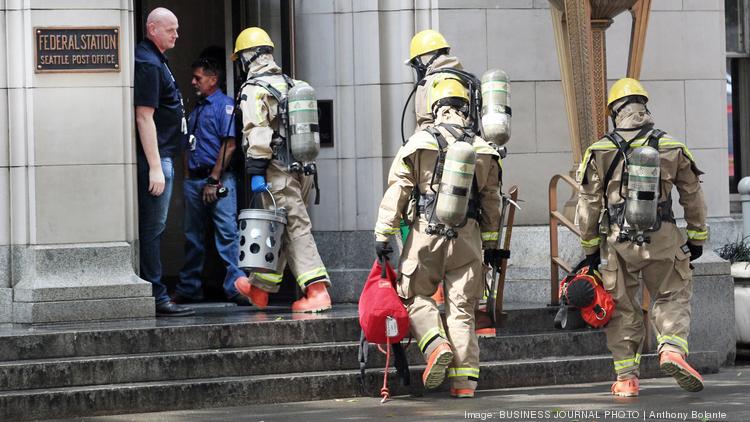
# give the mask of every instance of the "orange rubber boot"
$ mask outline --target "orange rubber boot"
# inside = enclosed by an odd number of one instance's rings
[[[454,355],[450,346],[448,343],[443,343],[436,348],[430,355],[427,361],[427,365],[423,373],[423,377],[422,378],[425,389],[433,389],[439,387],[443,382],[445,378],[448,365],[452,362]]]
[[[704,386],[702,376],[686,362],[682,354],[671,351],[664,351],[660,353],[660,369],[668,375],[674,377],[680,387],[689,392],[697,392],[702,390]]]
[[[485,312],[481,310],[477,309],[475,312],[475,332],[478,337],[496,337],[496,329],[492,322],[490,316]]]
[[[252,285],[247,277],[240,276],[235,280],[234,285],[238,292],[249,299],[250,302],[259,309],[265,309],[268,305],[269,298],[268,292],[253,286]]]
[[[619,380],[614,383],[611,388],[612,395],[623,397],[634,397],[638,396],[639,392],[639,381],[637,377],[634,377],[623,380]]]
[[[450,394],[452,397],[459,398],[473,398],[475,394],[475,390],[473,389],[468,388],[462,389],[451,388],[450,390]]]
[[[331,309],[331,300],[324,282],[318,282],[308,286],[306,290],[306,296],[296,301],[292,304],[292,312],[319,312]]]
[[[445,300],[444,295],[444,290],[442,282],[438,285],[438,287],[436,291],[432,296],[432,298],[436,303],[438,305],[444,304]]]

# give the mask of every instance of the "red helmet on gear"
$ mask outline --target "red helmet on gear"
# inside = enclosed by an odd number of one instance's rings
[[[561,284],[560,297],[565,296],[567,303],[578,308],[582,317],[587,324],[594,328],[600,328],[606,325],[611,319],[615,309],[615,302],[611,295],[604,287],[598,271],[594,270],[590,270],[588,266],[584,266],[572,277],[566,277]]]

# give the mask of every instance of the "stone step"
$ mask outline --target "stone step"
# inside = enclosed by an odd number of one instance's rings
[[[358,369],[358,342],[344,342],[274,347],[263,346],[259,347],[171,352],[131,355],[83,357],[61,359],[57,358],[0,363],[0,391],[127,383],[187,379],[195,377],[197,367],[202,377],[244,376],[351,369]],[[579,356],[606,353],[605,338],[603,332],[591,331],[562,332],[539,335],[513,335],[480,339],[480,358],[483,362],[552,356]],[[385,366],[384,355],[371,345],[367,367]],[[413,341],[407,348],[409,362],[421,363],[424,359]]]
[[[296,315],[253,312],[242,314],[231,319],[217,318],[215,323],[204,315],[199,318],[187,318],[166,322],[162,319],[104,323],[54,325],[36,329],[19,329],[0,332],[0,362],[34,359],[136,354],[212,349],[235,348],[355,341],[359,339],[360,328],[355,308],[349,307],[343,316],[317,315]],[[500,333],[537,333],[554,331],[552,322],[555,310],[550,307],[508,309]]]
[[[232,406],[352,397],[363,395],[357,370],[349,370],[212,378],[198,378],[200,369],[196,367],[195,378],[182,380],[29,390],[0,392],[0,420],[17,420],[53,417],[68,417]],[[613,379],[612,360],[607,354],[594,356],[532,359],[486,362],[481,367],[480,389],[523,387],[603,381]],[[421,380],[422,366],[414,366],[411,373],[411,387],[400,386],[394,373],[389,375],[389,387],[393,395],[422,394]],[[690,355],[690,362],[702,373],[718,373],[718,357],[715,352],[697,352]],[[660,376],[655,355],[644,355],[641,365],[643,378]],[[369,370],[365,378],[370,394],[377,394],[382,383],[382,371]],[[441,389],[448,388],[446,382]]]

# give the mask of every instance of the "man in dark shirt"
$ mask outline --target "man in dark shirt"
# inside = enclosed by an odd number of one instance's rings
[[[187,128],[182,98],[163,52],[174,47],[177,38],[178,20],[172,12],[164,8],[156,8],[148,15],[146,39],[137,45],[135,56],[134,100],[138,142],[137,146],[140,258],[140,277],[152,283],[157,316],[191,316],[195,311],[172,303],[161,278],[160,240],[165,228],[174,177],[173,158],[179,153]]]
[[[242,270],[238,269],[239,240],[237,225],[237,192],[235,175],[226,170],[235,149],[234,101],[219,89],[222,73],[218,64],[210,58],[201,58],[192,64],[193,73],[192,84],[198,96],[198,102],[188,121],[189,134],[185,159],[187,175],[183,185],[185,204],[185,259],[174,299],[176,303],[201,301],[203,297],[201,276],[205,257],[205,234],[209,219],[213,222],[215,230],[214,236],[216,249],[226,268],[226,274],[223,285],[227,298],[241,305],[249,305],[249,301],[238,293],[233,283],[240,278],[246,278]]]

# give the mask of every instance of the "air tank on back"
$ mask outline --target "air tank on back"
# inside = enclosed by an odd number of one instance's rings
[[[289,139],[292,155],[296,161],[305,162],[311,162],[315,160],[318,155],[320,148],[320,140],[318,118],[318,111],[317,102],[314,89],[308,84],[304,82],[298,82],[289,90],[287,95],[289,120]]]
[[[467,142],[457,141],[448,147],[445,158],[442,176],[439,187],[439,192],[435,208],[436,216],[443,224],[453,227],[461,226],[465,222],[474,175],[476,159],[476,155],[472,145]]]
[[[640,232],[650,229],[657,225],[657,209],[659,197],[660,181],[660,162],[659,153],[655,148],[648,146],[642,146],[633,150],[628,160],[628,189],[625,213],[625,219],[630,226]]]
[[[500,146],[505,144],[510,139],[511,131],[510,85],[508,75],[503,71],[499,69],[490,69],[483,74],[481,80],[482,106],[481,124],[482,126],[482,137],[487,141]]]

